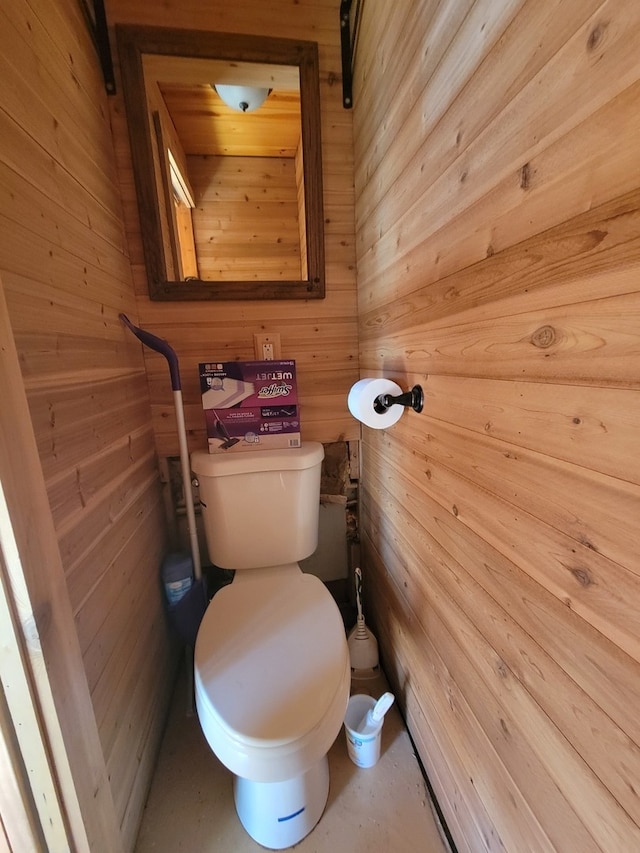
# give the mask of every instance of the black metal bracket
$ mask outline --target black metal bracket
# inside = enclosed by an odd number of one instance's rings
[[[364,0],[341,0],[340,7],[340,24],[343,92],[343,108],[350,109],[353,105],[353,94],[352,90],[353,72],[353,67],[360,16]]]
[[[80,0],[84,15],[98,54],[107,94],[112,95],[116,93],[115,77],[109,40],[104,0]]]
[[[411,390],[395,397],[388,394],[383,394],[377,397],[374,403],[374,410],[379,414],[384,414],[391,406],[396,404],[411,408],[418,413],[422,411],[424,403],[424,394],[421,385],[415,385]]]

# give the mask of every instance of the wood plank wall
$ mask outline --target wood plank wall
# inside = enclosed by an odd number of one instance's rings
[[[326,299],[320,300],[152,303],[148,298],[123,103],[120,95],[112,100],[112,115],[140,322],[148,329],[169,341],[179,355],[189,449],[207,447],[198,380],[198,361],[254,359],[254,332],[279,333],[283,357],[297,360],[303,439],[327,442],[358,439],[359,429],[346,408],[346,394],[358,375],[353,204],[352,114],[343,110],[340,59],[339,4],[332,0],[304,0],[298,3],[280,0],[266,4],[258,0],[237,4],[216,0],[172,0],[154,5],[143,0],[107,0],[109,24],[128,23],[269,35],[318,41],[319,48],[324,196],[326,271]],[[145,354],[158,452],[163,456],[178,456],[178,445],[170,385],[164,358],[149,351]]]
[[[298,220],[298,196],[294,158],[187,155],[188,173],[195,196],[195,206],[192,216],[199,275],[203,280],[226,281],[235,279],[243,281],[301,279],[300,227]]]
[[[640,394],[640,5],[634,0],[423,0],[398,4],[366,0],[356,66],[354,125],[356,177],[356,225],[361,374],[389,376],[405,387],[422,381],[427,399],[423,415],[409,413],[390,431],[363,431],[363,518],[367,582],[384,659],[459,851],[630,851],[640,849],[640,617],[640,560],[638,555]]]
[[[145,371],[140,345],[117,319],[120,311],[137,315],[110,130],[107,98],[96,54],[77,0],[7,0],[0,8],[0,199],[0,266],[65,575],[124,849],[131,849],[147,791],[171,683],[174,656],[168,640],[157,577],[166,538]]]

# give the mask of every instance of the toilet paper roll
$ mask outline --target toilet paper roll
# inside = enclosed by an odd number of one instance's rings
[[[394,405],[382,414],[378,414],[374,408],[375,400],[382,394],[388,394],[395,396],[402,394],[402,389],[393,381],[382,378],[369,378],[360,380],[353,385],[348,396],[348,408],[353,416],[367,426],[376,429],[385,429],[392,426],[399,421],[404,411],[404,407],[400,405]]]

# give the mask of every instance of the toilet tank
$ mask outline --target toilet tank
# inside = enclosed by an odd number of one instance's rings
[[[321,443],[304,441],[298,449],[242,451],[233,454],[196,451],[191,455],[191,466],[198,479],[205,534],[210,560],[218,567],[230,569],[259,568],[297,562],[311,555],[317,548],[321,467],[324,451]]]

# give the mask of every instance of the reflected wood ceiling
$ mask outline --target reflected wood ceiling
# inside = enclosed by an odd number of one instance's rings
[[[159,86],[186,155],[222,155],[273,157],[294,157],[299,144],[301,130],[300,117],[300,91],[273,90],[260,108],[250,113],[241,113],[227,106],[209,84],[170,83],[160,82]]]

